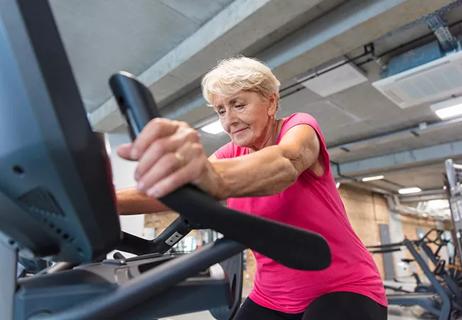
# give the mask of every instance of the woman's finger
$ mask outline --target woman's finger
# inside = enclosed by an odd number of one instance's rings
[[[186,166],[183,167],[161,180],[156,184],[145,192],[149,196],[157,198],[164,196],[195,179],[195,176],[197,172],[196,166],[193,162],[189,162]]]
[[[139,162],[135,171],[135,180],[140,181],[144,175],[146,175],[148,171],[154,169],[158,170],[159,166],[158,162],[165,156],[170,153],[174,153],[176,149],[180,148],[181,142],[175,139],[172,139],[172,136],[159,139],[149,146],[147,150],[140,156]]]
[[[123,144],[117,147],[117,153],[120,157],[125,159],[128,160],[135,160],[131,158],[130,154],[132,147],[132,143],[126,143],[128,144]]]
[[[173,173],[178,170],[183,166],[184,166],[185,160],[184,156],[177,153],[167,153],[160,158],[156,163],[154,167],[153,165],[144,175],[140,177],[137,188],[141,191],[145,192]]]
[[[198,132],[191,128],[186,128],[184,129],[180,129],[173,135],[158,139],[158,140],[151,144],[148,148],[143,154],[139,160],[139,163],[135,172],[135,179],[138,181],[151,167],[156,166],[156,162],[164,155],[168,153],[174,153],[178,150],[182,149],[183,151],[185,145],[199,141],[199,137]]]
[[[134,142],[131,151],[131,155],[132,159],[139,159],[150,145],[154,143],[158,139],[174,134],[180,126],[180,122],[161,118],[157,118],[152,120],[147,124]]]

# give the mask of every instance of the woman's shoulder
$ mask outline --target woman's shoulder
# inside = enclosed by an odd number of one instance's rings
[[[281,133],[283,134],[296,125],[305,124],[315,128],[317,132],[319,130],[319,126],[317,121],[314,117],[307,113],[303,113],[299,112],[300,113],[294,113],[282,119]]]
[[[309,113],[297,112],[298,113],[294,113],[282,119],[284,124],[288,123],[305,122],[310,124],[311,123],[317,123],[316,119],[311,115]]]

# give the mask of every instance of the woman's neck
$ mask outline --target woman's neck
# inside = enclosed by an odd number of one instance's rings
[[[265,138],[261,144],[250,147],[251,152],[254,152],[262,149],[269,146],[274,145],[276,144],[277,138],[279,132],[280,120],[276,119],[271,119],[271,124],[269,124],[265,137]]]

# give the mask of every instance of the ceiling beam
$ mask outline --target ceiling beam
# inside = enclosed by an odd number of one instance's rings
[[[328,147],[330,157],[337,162],[344,162],[346,161],[341,159],[349,155],[353,155],[357,152],[370,148],[372,146],[378,147],[376,146],[407,140],[405,139],[420,137],[425,139],[426,135],[433,134],[439,131],[439,134],[443,134],[449,130],[455,129],[460,127],[462,123],[462,117],[458,117],[453,119],[436,121],[432,123],[421,123],[417,126],[411,127],[390,132],[381,133],[375,136],[363,139],[342,143],[343,144]]]
[[[452,142],[404,151],[394,153],[380,156],[367,158],[338,164],[336,163],[332,165],[332,170],[336,179],[340,179],[346,177],[358,177],[406,168],[420,166],[427,164],[435,163],[439,162],[443,163],[445,159],[458,157],[462,156],[462,140]]]

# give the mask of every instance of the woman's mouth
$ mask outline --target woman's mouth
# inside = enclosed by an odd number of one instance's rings
[[[236,131],[232,132],[232,134],[236,134],[241,132],[247,129],[248,128],[241,128],[243,129],[234,130]]]

